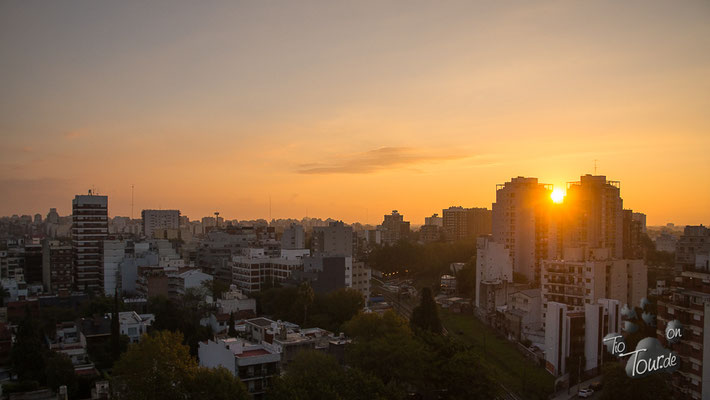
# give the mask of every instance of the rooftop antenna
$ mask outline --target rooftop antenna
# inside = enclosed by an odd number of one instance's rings
[[[597,161],[599,160],[595,159],[594,162],[594,175],[597,175]]]
[[[272,218],[272,203],[271,196],[269,193],[269,222],[271,222]]]

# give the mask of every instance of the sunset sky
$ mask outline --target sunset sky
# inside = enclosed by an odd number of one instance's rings
[[[194,220],[218,210],[226,219],[268,218],[270,195],[273,218],[309,216],[379,224],[383,214],[397,208],[412,224],[422,224],[423,218],[451,205],[490,207],[495,198],[495,186],[521,174],[560,186],[595,170],[620,183],[624,206],[648,214],[648,224],[710,224],[710,1],[503,1],[282,1],[164,1],[0,1],[0,215],[46,213],[51,206],[68,215],[72,197],[92,187],[109,196],[109,215],[130,215],[131,185],[135,185],[135,217],[145,208],[177,208]]]

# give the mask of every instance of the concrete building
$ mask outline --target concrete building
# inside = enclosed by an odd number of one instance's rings
[[[605,176],[597,176],[588,174],[580,177],[580,181],[567,183],[567,191],[564,203],[564,218],[562,224],[564,248],[572,247],[607,248],[611,250],[611,257],[620,259],[624,258],[623,249],[623,202],[620,196],[620,181],[608,181]]]
[[[142,210],[141,214],[143,233],[147,238],[153,238],[155,230],[163,230],[170,229],[179,231],[180,225],[180,210]]]
[[[338,256],[316,256],[303,258],[303,271],[294,274],[294,280],[299,281],[309,281],[315,293],[328,293],[340,289],[353,287],[353,264],[352,257]]]
[[[672,374],[675,399],[705,399],[710,398],[710,341],[710,254],[702,248],[708,244],[708,229],[702,226],[687,226],[678,245],[679,249],[676,255],[677,268],[681,270],[680,277],[671,283],[671,295],[658,300],[657,335],[662,343],[680,355],[680,368]],[[677,319],[683,326],[683,335],[679,343],[668,345],[665,339],[665,330],[667,323]],[[692,253],[695,263],[691,264],[688,261]]]
[[[174,274],[169,276],[169,294],[171,298],[176,298],[185,294],[188,289],[200,289],[206,282],[210,282],[214,279],[212,276],[197,269],[188,269],[188,270]]]
[[[35,284],[42,283],[43,279],[43,250],[41,242],[37,239],[33,239],[31,240],[26,240],[24,247],[24,256],[23,273],[25,282],[29,284]]]
[[[447,241],[451,242],[470,239],[473,240],[480,235],[487,235],[492,233],[492,211],[485,208],[464,208],[460,207],[450,207],[442,211],[443,219],[443,230]]]
[[[198,353],[200,365],[209,368],[224,367],[237,377],[243,382],[253,399],[262,399],[265,392],[270,385],[272,379],[280,374],[280,354],[261,344],[253,344],[237,338],[228,338],[226,339],[208,340],[199,344]]]
[[[551,208],[555,206],[551,202],[552,185],[539,183],[537,178],[516,177],[505,183],[497,185],[496,192],[496,201],[492,206],[492,237],[495,242],[501,244],[510,251],[514,272],[525,278],[530,282],[539,282],[540,276],[540,261],[548,257],[549,223]]]
[[[73,258],[72,247],[70,243],[57,240],[44,239],[43,243],[42,254],[42,277],[43,285],[45,291],[51,293],[68,292],[72,289],[73,273]]]
[[[622,304],[631,307],[640,305],[640,300],[647,296],[647,268],[642,260],[621,260],[611,258],[609,249],[567,249],[563,260],[543,260],[542,294],[543,310],[543,319],[550,302],[566,304],[570,310],[576,310],[583,311],[586,304],[596,304],[601,298],[616,300]]]
[[[657,251],[664,251],[670,253],[676,253],[676,247],[678,242],[678,238],[674,235],[669,233],[663,232],[655,239],[654,244],[655,242],[655,247]],[[685,252],[685,246],[684,249]]]
[[[393,245],[400,240],[408,237],[410,233],[410,222],[403,219],[403,215],[399,214],[397,210],[393,210],[390,215],[385,215],[383,222],[378,228],[382,230],[382,244],[389,245]]]
[[[646,235],[647,231],[646,214],[638,212],[633,212],[632,219],[637,222],[638,222],[641,228],[641,232]]]
[[[341,221],[336,222],[330,222],[327,227],[314,227],[313,230],[312,240],[313,254],[316,255],[341,256],[352,256],[353,250],[352,244],[353,242],[353,232],[352,227],[347,226]]]
[[[233,313],[238,314],[241,312],[251,312],[256,314],[256,299],[247,296],[234,285],[230,285],[230,290],[222,293],[222,297],[216,300],[217,307],[219,314],[231,314]]]
[[[128,336],[130,340],[130,343],[136,343],[140,341],[142,335],[148,333],[148,329],[155,320],[155,316],[152,314],[139,314],[134,311],[129,311],[125,312],[119,312],[120,334]],[[107,318],[111,318],[111,314],[107,314]]]
[[[285,229],[282,235],[281,240],[281,249],[301,249],[305,248],[305,232],[303,226],[298,224],[292,224],[287,228]]]
[[[90,288],[97,291],[103,290],[103,242],[108,234],[108,197],[93,194],[90,190],[88,195],[76,195],[72,202],[72,242],[74,261],[74,283],[76,287],[82,290]]]
[[[120,264],[126,258],[127,241],[123,240],[103,240],[103,271],[104,283],[103,285],[104,293],[109,296],[113,296],[117,288],[121,294],[122,292]]]
[[[694,268],[696,263],[698,254],[707,254],[710,250],[710,229],[702,225],[697,226],[686,226],[676,245],[675,257],[676,261],[676,269],[679,274],[686,270]]]
[[[495,312],[496,307],[506,304],[508,295],[508,285],[512,283],[513,265],[509,250],[504,244],[493,241],[490,236],[482,236],[477,239],[476,270],[476,295],[474,304],[479,314],[486,315]]]
[[[520,340],[525,339],[528,333],[539,331],[542,327],[542,312],[541,293],[540,289],[527,289],[525,290],[515,291],[508,296],[507,308],[505,315],[507,322],[507,328],[511,335],[513,340]]]
[[[620,333],[621,319],[619,301],[607,299],[601,299],[593,304],[586,304],[583,309],[571,308],[566,304],[554,302],[548,303],[548,310],[545,320],[546,329],[545,342],[545,351],[546,369],[555,376],[560,376],[574,369],[583,373],[601,367],[604,350],[602,343],[604,337],[609,333]]]
[[[365,263],[361,261],[354,261],[352,264],[353,269],[352,276],[352,283],[351,288],[361,293],[362,294],[366,305],[370,297],[371,283],[371,269],[367,267]]]
[[[293,271],[303,271],[304,258],[308,256],[310,252],[306,249],[294,250],[282,250],[280,257],[269,257],[265,254],[263,249],[246,249],[244,255],[237,256],[233,256],[231,265],[232,275],[232,283],[240,290],[246,293],[253,293],[261,290],[263,284],[270,287],[277,282],[282,283],[291,277]]]

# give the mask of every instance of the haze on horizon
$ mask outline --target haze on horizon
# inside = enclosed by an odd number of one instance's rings
[[[598,173],[620,182],[624,207],[648,214],[648,224],[710,224],[710,3],[703,1],[671,2],[657,1],[429,2],[420,1],[308,2],[181,2],[4,1],[0,7],[0,215],[43,213],[55,206],[62,215],[70,213],[71,199],[93,187],[109,197],[109,215],[130,215],[131,185],[135,185],[135,217],[145,208],[177,208],[194,219],[219,211],[227,219],[267,218],[271,196],[273,218],[329,217],[368,223],[380,223],[382,215],[396,208],[414,224],[450,205],[491,208],[496,186],[522,174],[559,187],[593,171],[598,159]]]

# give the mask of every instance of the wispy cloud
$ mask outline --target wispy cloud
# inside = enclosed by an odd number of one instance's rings
[[[341,156],[336,160],[325,162],[303,164],[299,165],[297,172],[303,174],[362,174],[373,173],[381,170],[408,167],[420,164],[431,163],[436,163],[472,157],[460,151],[426,149],[405,147],[383,147],[365,152]]]
[[[72,140],[77,139],[85,135],[81,131],[75,130],[70,130],[72,131],[67,131],[62,134],[63,138],[67,140]]]

